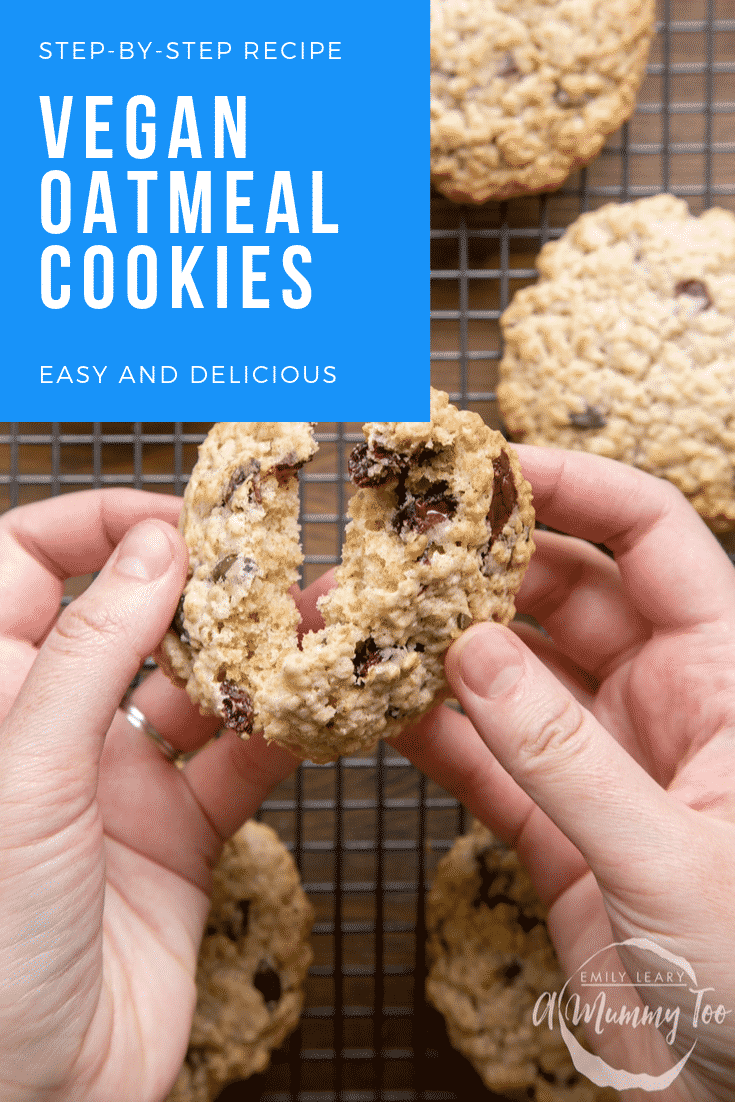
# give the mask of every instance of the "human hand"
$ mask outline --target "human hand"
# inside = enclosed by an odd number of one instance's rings
[[[536,550],[517,600],[518,610],[537,619],[548,635],[520,623],[514,631],[492,624],[474,625],[450,649],[446,662],[447,677],[467,716],[442,706],[393,741],[397,749],[451,792],[493,832],[516,847],[549,911],[548,928],[567,976],[573,977],[592,953],[630,938],[644,938],[690,964],[697,982],[654,992],[671,1017],[661,1029],[607,1028],[589,1038],[598,1053],[611,1067],[660,1077],[696,1046],[672,1085],[654,1096],[662,1100],[731,1100],[735,1094],[735,907],[735,572],[722,549],[677,490],[665,482],[613,462],[582,454],[519,446],[524,473],[533,486],[537,519],[572,536],[539,530]],[[637,946],[626,946],[597,958],[596,967],[638,978],[663,962]],[[652,1005],[650,989],[606,991],[609,1007]],[[723,1006],[724,1019],[703,1021],[702,1005]],[[693,988],[706,988],[696,1027]],[[666,1042],[678,1006],[681,1010],[672,1045]],[[615,554],[615,562],[591,544],[603,544]],[[652,1097],[632,1087],[625,1098]]]
[[[209,876],[222,844],[298,764],[293,755],[255,735],[246,743],[229,731],[209,742],[220,723],[200,713],[158,670],[134,691],[133,701],[165,739],[181,752],[203,748],[180,770],[117,710],[128,684],[169,625],[186,578],[188,553],[175,528],[181,499],[130,490],[102,490],[68,495],[8,512],[0,520],[0,735],[3,751],[0,779],[0,1099],[15,1102],[160,1102],[170,1090],[185,1053],[196,994],[193,975],[208,904]],[[102,569],[98,578],[57,618],[65,578]]]

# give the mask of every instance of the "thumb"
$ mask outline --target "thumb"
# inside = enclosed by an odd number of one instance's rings
[[[44,643],[3,726],[3,768],[0,783],[0,806],[6,793],[13,796],[10,805],[39,806],[45,795],[50,803],[62,802],[72,815],[77,798],[90,802],[96,790],[99,761],[105,735],[127,686],[169,625],[187,574],[186,547],[176,530],[162,521],[150,518],[129,530],[91,586],[63,611]]]
[[[685,812],[626,752],[511,630],[489,622],[470,628],[449,650],[446,661],[447,676],[456,696],[486,745],[518,784],[580,850],[600,882],[612,888],[636,882],[642,865],[648,878],[678,862],[688,825],[684,820]]]

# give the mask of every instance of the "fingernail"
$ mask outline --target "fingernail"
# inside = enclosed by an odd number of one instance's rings
[[[117,573],[126,577],[149,582],[162,576],[171,564],[173,556],[172,546],[164,530],[152,521],[144,521],[133,528],[126,534],[118,549],[114,567]]]
[[[485,625],[469,633],[463,643],[458,662],[460,676],[465,684],[475,695],[488,699],[497,698],[510,690],[520,679],[523,668],[521,656],[514,644],[508,637],[504,629]]]

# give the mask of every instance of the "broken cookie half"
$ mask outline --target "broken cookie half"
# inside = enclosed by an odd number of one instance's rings
[[[426,712],[444,683],[443,656],[450,643],[474,621],[509,622],[515,614],[514,599],[533,550],[531,490],[509,445],[476,414],[455,409],[444,392],[432,391],[430,422],[375,422],[364,425],[365,442],[354,449],[348,469],[357,489],[350,502],[343,559],[335,574],[336,587],[318,601],[325,627],[298,640],[298,612],[288,589],[296,582],[303,557],[299,540],[297,471],[317,450],[309,423],[219,423],[205,440],[185,495],[180,527],[190,551],[191,574],[163,647],[170,670],[204,711],[214,713],[244,737],[261,727],[267,737],[318,763],[372,747],[379,738],[395,736],[404,724]]]

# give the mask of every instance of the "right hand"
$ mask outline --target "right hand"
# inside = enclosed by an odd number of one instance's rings
[[[524,473],[533,486],[538,520],[571,536],[542,531],[517,602],[519,610],[536,618],[548,635],[520,624],[514,632],[495,624],[474,625],[451,648],[445,661],[449,682],[466,715],[441,706],[393,741],[396,748],[453,794],[498,836],[515,846],[549,912],[548,929],[568,977],[597,951],[630,938],[646,938],[692,965],[699,988],[711,988],[703,1000],[724,1007],[725,1021],[693,1024],[693,987],[656,989],[657,1003],[682,1010],[672,1048],[657,1030],[609,1029],[589,1037],[601,1057],[615,1068],[661,1076],[697,1042],[682,1072],[665,1092],[639,1096],[681,1102],[732,1102],[735,1092],[735,570],[720,546],[678,491],[669,484],[629,467],[585,454],[519,446]],[[653,966],[650,954],[628,945],[598,966],[626,971],[633,982]],[[640,986],[618,994],[628,1006],[652,1004],[651,991]],[[602,543],[615,554],[614,561],[591,544]]]

